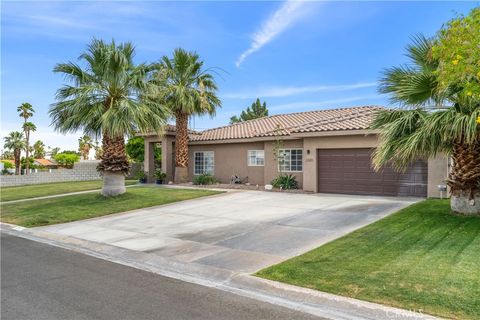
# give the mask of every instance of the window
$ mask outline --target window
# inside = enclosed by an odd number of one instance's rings
[[[248,150],[248,166],[264,166],[264,150]]]
[[[303,149],[279,149],[278,165],[279,171],[284,172],[300,172],[303,170],[303,166],[302,162],[303,158]]]
[[[213,175],[214,173],[214,152],[212,151],[203,151],[201,152],[195,152],[194,155],[194,173],[195,175],[206,174],[204,173]]]

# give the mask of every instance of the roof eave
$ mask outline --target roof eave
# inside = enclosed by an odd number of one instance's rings
[[[310,132],[306,132],[294,133],[287,136],[278,137],[282,140],[296,140],[304,138],[313,137],[343,136],[362,135],[375,135],[379,133],[379,130],[365,129],[357,129],[353,130],[338,130],[330,131]],[[206,140],[199,140],[189,141],[189,144],[193,145],[216,144],[239,143],[255,142],[268,141],[272,141],[277,138],[274,136],[269,136],[265,137],[254,137],[250,138],[230,139]]]
[[[346,130],[331,130],[327,131],[305,132],[296,132],[291,134],[292,137],[300,138],[304,137],[333,136],[338,136],[361,135],[373,135],[377,134],[381,131],[380,130],[368,129],[350,129]]]

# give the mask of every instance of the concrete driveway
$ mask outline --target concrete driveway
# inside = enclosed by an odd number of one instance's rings
[[[384,217],[418,200],[412,199],[312,194],[299,194],[255,191],[236,191],[215,196],[144,209],[87,220],[38,228],[45,231],[148,253],[185,262],[192,262],[239,272],[253,272],[307,251]]]

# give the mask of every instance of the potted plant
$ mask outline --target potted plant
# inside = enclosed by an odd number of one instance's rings
[[[148,173],[143,171],[139,171],[136,176],[140,183],[146,183],[147,181],[147,179]]]
[[[154,175],[156,179],[156,184],[163,184],[166,177],[166,173],[159,169],[157,169],[154,174]]]

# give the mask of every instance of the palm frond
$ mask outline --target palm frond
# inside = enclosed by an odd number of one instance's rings
[[[62,73],[71,84],[66,84],[59,89],[56,94],[57,102],[51,105],[49,112],[55,129],[64,133],[82,130],[87,134],[97,137],[106,131],[117,136],[124,136],[131,133],[135,130],[152,130],[164,125],[167,119],[165,114],[162,110],[163,104],[159,101],[150,100],[146,104],[142,99],[152,91],[153,85],[150,81],[150,74],[153,69],[151,65],[143,64],[135,65],[133,61],[135,54],[135,47],[130,43],[116,44],[114,40],[109,43],[94,38],[79,58],[81,65],[72,62],[56,65],[53,72]]]
[[[422,34],[417,34],[411,38],[411,43],[406,47],[407,52],[406,55],[410,58],[411,62],[414,66],[420,70],[431,72],[437,68],[438,64],[431,56],[431,50],[433,46],[434,42],[432,38],[428,38]]]

